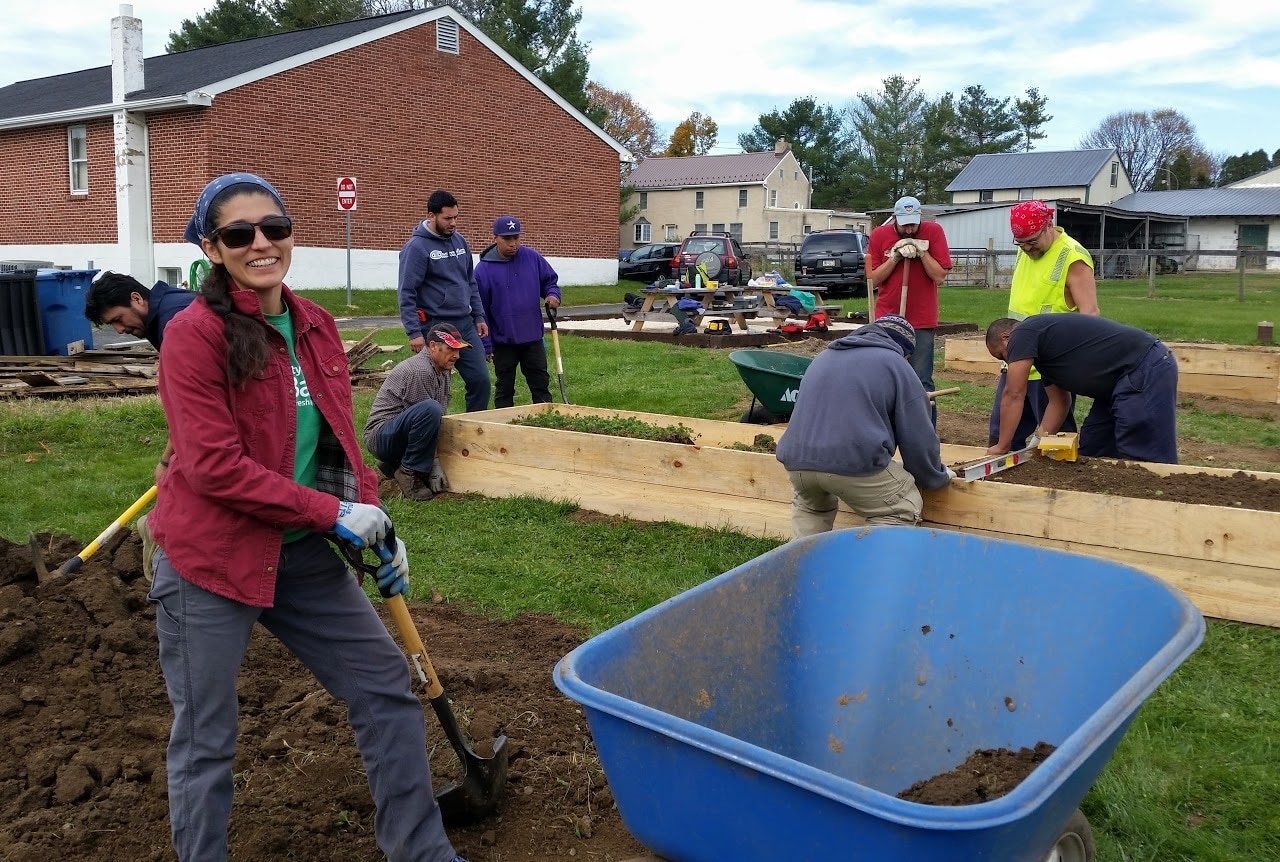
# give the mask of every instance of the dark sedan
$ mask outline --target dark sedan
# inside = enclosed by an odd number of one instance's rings
[[[618,279],[627,279],[651,282],[660,278],[668,278],[672,275],[671,264],[679,247],[679,243],[661,243],[642,246],[632,251],[626,261],[619,261]]]

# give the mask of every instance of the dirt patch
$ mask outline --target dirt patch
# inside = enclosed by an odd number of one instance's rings
[[[132,534],[114,552],[89,561],[81,575],[65,583],[37,585],[28,547],[0,539],[0,846],[8,862],[173,859],[168,830],[164,753],[171,716],[158,663],[153,611],[146,601],[139,544]],[[550,678],[555,661],[583,640],[582,633],[543,615],[523,615],[509,622],[473,616],[454,605],[410,602],[410,609],[464,728],[469,730],[478,751],[500,731],[510,737],[510,781],[500,814],[470,828],[449,830],[458,851],[474,862],[582,859],[615,862],[645,854],[620,822],[579,706],[557,692]],[[241,720],[231,841],[234,862],[291,860],[381,861],[372,832],[373,807],[345,712],[277,641],[259,629],[249,646],[240,680]],[[429,707],[426,725],[438,787],[456,762]],[[43,537],[49,561],[61,562],[81,550],[70,536]]]
[[[1242,471],[1228,476],[1198,473],[1188,474],[1158,475],[1137,464],[1118,463],[1082,458],[1076,462],[1061,462],[1046,458],[1037,458],[983,480],[1133,498],[1280,512],[1280,480],[1258,478]]]
[[[976,751],[955,769],[916,783],[898,794],[898,799],[932,805],[951,806],[980,804],[1000,797],[1010,792],[1057,748],[1053,745],[1039,741],[1033,749],[1022,747],[1017,752],[1002,748]]]

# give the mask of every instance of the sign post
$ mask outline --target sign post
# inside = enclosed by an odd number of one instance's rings
[[[357,187],[357,179],[353,177],[338,177],[337,182],[337,201],[339,210],[345,213],[346,223],[347,281],[347,305],[352,306],[351,255],[352,244],[351,221],[351,213],[358,208]]]

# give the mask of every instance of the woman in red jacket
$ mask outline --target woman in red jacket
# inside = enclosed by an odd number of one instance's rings
[[[253,627],[259,622],[299,658],[333,697],[346,703],[376,807],[375,832],[388,859],[406,862],[449,862],[458,858],[444,832],[431,789],[422,704],[412,691],[407,662],[354,577],[324,538],[328,533],[359,548],[374,547],[386,562],[377,577],[385,596],[408,590],[404,543],[385,541],[391,525],[377,498],[375,476],[362,460],[354,424],[346,356],[333,318],[318,306],[291,293],[283,282],[291,261],[293,224],[276,189],[253,174],[230,174],[211,182],[201,194],[184,238],[199,245],[212,264],[197,301],[170,322],[163,342],[159,387],[175,450],[149,521],[158,544],[150,598],[155,606],[161,664],[175,717],[166,754],[172,840],[182,862],[226,861],[238,719],[237,676]]]

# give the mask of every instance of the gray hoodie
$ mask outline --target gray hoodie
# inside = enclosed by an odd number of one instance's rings
[[[792,419],[777,446],[777,459],[789,470],[811,470],[850,476],[872,476],[884,470],[896,450],[900,450],[903,464],[921,489],[934,489],[947,485],[948,477],[941,462],[939,440],[932,424],[928,396],[900,347],[880,327],[871,324],[829,344],[803,374]]]

